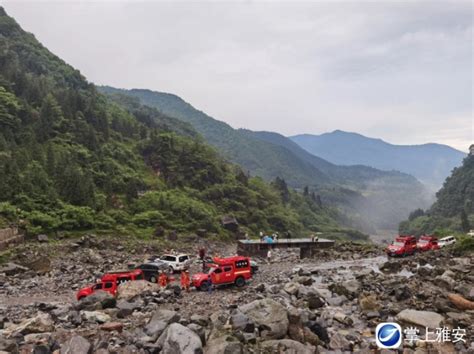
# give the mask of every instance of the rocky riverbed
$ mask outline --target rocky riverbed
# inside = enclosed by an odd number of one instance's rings
[[[26,244],[5,264],[0,267],[0,352],[25,353],[250,353],[310,353],[373,352],[376,348],[374,332],[378,323],[394,321],[405,327],[417,327],[420,338],[425,339],[426,326],[432,331],[439,328],[466,330],[462,340],[441,342],[434,341],[403,341],[403,353],[439,353],[474,352],[474,309],[469,307],[474,299],[474,261],[472,256],[458,256],[447,250],[418,254],[412,257],[388,260],[379,247],[346,243],[329,250],[321,250],[314,258],[300,260],[296,252],[276,252],[271,264],[259,259],[259,271],[244,288],[227,287],[204,293],[199,291],[181,292],[178,286],[171,284],[166,290],[143,281],[126,283],[116,299],[102,292],[78,302],[74,296],[77,289],[93,282],[105,272],[130,267],[143,261],[149,254],[158,254],[166,250],[144,243],[131,248],[118,242],[110,243],[95,237],[87,237],[79,240],[37,245]],[[208,253],[222,256],[231,255],[236,251],[233,245],[206,242]],[[195,255],[195,246],[179,248]],[[464,302],[460,302],[450,294],[457,294]],[[199,270],[199,264],[194,263],[192,271]]]

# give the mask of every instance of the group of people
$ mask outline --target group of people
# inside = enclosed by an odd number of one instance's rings
[[[185,270],[181,272],[180,279],[181,289],[186,291],[188,292],[190,291],[191,281],[189,273],[187,270]],[[165,288],[170,283],[174,281],[175,279],[174,277],[170,276],[165,272],[161,272],[158,279],[158,283],[161,287]]]
[[[264,235],[264,233],[262,232],[260,232],[260,240],[261,242],[270,243],[278,242],[279,235],[278,232],[276,232],[271,235]]]

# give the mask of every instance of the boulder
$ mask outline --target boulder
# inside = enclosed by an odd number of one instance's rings
[[[47,235],[43,234],[39,234],[38,236],[37,234],[37,241],[41,243],[49,242],[47,241],[49,240]]]
[[[25,320],[16,326],[10,327],[6,330],[4,332],[7,338],[19,334],[39,333],[50,332],[54,331],[54,322],[49,314],[40,312],[35,316],[31,318]]]
[[[334,293],[338,295],[345,296],[349,298],[354,298],[357,294],[359,290],[360,286],[360,283],[356,280],[351,280],[341,283],[330,284],[328,288]]]
[[[315,292],[309,292],[307,296],[308,307],[312,310],[320,308],[324,306],[325,306],[325,302],[323,298],[318,294]]]
[[[11,276],[28,271],[28,268],[17,264],[15,263],[10,262],[8,263],[7,263],[1,267],[0,268],[0,273],[3,273],[8,276]]]
[[[41,274],[47,273],[51,271],[52,267],[51,261],[49,258],[42,256],[28,262],[24,264],[27,268]]]
[[[179,314],[175,311],[163,309],[160,309],[155,312],[149,322],[144,329],[146,334],[153,338],[157,339],[165,330],[168,325],[172,323],[179,322],[180,318]]]
[[[380,268],[380,270],[386,273],[395,273],[400,271],[402,267],[401,264],[401,263],[394,261],[386,261]]]
[[[283,288],[285,292],[286,292],[290,295],[294,295],[296,296],[298,292],[300,286],[298,283],[290,282],[291,283],[286,283]]]
[[[268,298],[260,300],[257,300],[239,307],[240,311],[246,315],[259,327],[262,338],[267,339],[283,339],[287,332],[289,323],[286,309],[280,303]]]
[[[139,309],[143,306],[140,303],[136,302],[129,302],[123,300],[118,302],[116,306],[118,310],[117,315],[118,318],[125,318],[132,314],[134,311]]]
[[[395,290],[395,297],[397,301],[401,301],[406,300],[412,297],[412,292],[410,288],[406,285],[402,285]]]
[[[177,322],[180,320],[180,316],[176,311],[163,309],[158,309],[160,310],[155,311],[152,316],[151,321],[162,321],[168,324],[172,323]]]
[[[408,323],[423,327],[435,328],[439,328],[441,324],[444,320],[443,316],[437,313],[429,311],[421,311],[406,309],[396,315],[397,320]]]
[[[351,343],[341,334],[337,332],[330,334],[330,336],[329,347],[334,350],[338,350],[347,351],[351,350]]]
[[[444,274],[443,275],[435,277],[435,283],[439,286],[447,290],[453,290],[456,285],[456,281],[452,278]]]
[[[191,316],[190,321],[199,325],[205,327],[209,324],[209,319],[207,316],[203,316],[196,314],[195,314]]]
[[[91,353],[91,349],[92,349],[91,345],[88,340],[80,336],[76,335],[72,337],[71,337],[68,341],[62,344],[60,350],[60,354],[87,354]]]
[[[255,328],[255,326],[251,319],[246,315],[244,314],[239,310],[238,310],[231,316],[230,320],[230,324],[231,324],[233,329],[248,333],[253,333]]]
[[[226,335],[224,336],[220,336],[216,338],[211,338],[207,344],[204,353],[207,354],[242,354],[246,353],[243,345],[235,338],[231,336]]]
[[[102,330],[111,332],[112,331],[116,331],[120,333],[122,332],[123,328],[123,324],[120,322],[109,322],[100,326],[101,331]]]
[[[371,311],[376,311],[380,309],[380,305],[377,299],[376,295],[371,294],[371,295],[359,297],[359,305],[362,311],[366,312]]]
[[[110,321],[111,317],[107,314],[99,311],[82,311],[81,314],[86,321],[101,323],[105,323]]]
[[[104,291],[99,290],[88,296],[80,300],[76,306],[77,310],[86,310],[91,311],[115,307],[116,303],[116,298],[109,293]]]
[[[159,292],[160,288],[158,284],[152,283],[145,280],[139,280],[133,281],[126,282],[120,285],[117,290],[117,298],[120,300],[130,300],[146,292]]]
[[[187,325],[187,327],[198,335],[203,345],[206,345],[206,331],[204,327],[196,323],[191,323]]]
[[[294,340],[288,339],[283,339],[281,340],[269,340],[265,341],[260,344],[261,352],[268,353],[278,353],[299,354],[312,354],[316,352],[316,348],[312,346],[302,344]]]
[[[203,353],[202,343],[200,337],[190,329],[178,323],[171,323],[161,335],[156,343],[162,348],[160,353],[167,354],[173,354],[177,353],[188,354],[198,354]]]

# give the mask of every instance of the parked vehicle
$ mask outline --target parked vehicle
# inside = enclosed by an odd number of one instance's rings
[[[456,243],[456,238],[455,240],[454,236],[448,236],[443,238],[442,238],[438,241],[438,245],[441,247],[443,247],[451,245]]]
[[[395,240],[385,250],[388,256],[402,256],[411,255],[415,253],[417,249],[417,239],[413,236],[397,236]]]
[[[437,237],[428,235],[423,235],[418,239],[417,244],[417,250],[420,251],[426,251],[440,249],[440,246],[438,245],[438,241]]]
[[[166,263],[170,272],[173,273],[176,271],[180,271],[189,269],[191,262],[189,255],[185,254],[171,255],[173,254],[168,254],[161,257],[160,256],[160,260]]]
[[[145,280],[155,283],[159,282],[158,281],[159,273],[170,270],[169,269],[169,265],[166,263],[160,260],[155,260],[157,261],[145,263],[138,266],[136,269],[139,269],[143,271]]]
[[[99,290],[108,292],[114,296],[116,295],[117,289],[119,285],[124,283],[124,282],[144,279],[144,274],[142,270],[136,269],[137,270],[118,272],[108,273],[103,276],[97,283],[86,287],[81,289],[77,292],[76,297],[79,300],[88,296]]]
[[[230,284],[234,284],[239,287],[245,286],[247,280],[252,278],[251,262],[248,257],[240,256],[233,256],[235,257],[223,258],[214,257],[213,263],[209,264],[210,269],[208,273],[197,273],[192,276],[192,285],[196,287],[199,290],[206,291],[211,285],[216,286]]]
[[[254,274],[258,271],[259,267],[257,262],[253,260],[250,260],[250,264],[252,275]]]
[[[474,230],[470,230],[467,234],[467,236],[469,236],[474,237]]]

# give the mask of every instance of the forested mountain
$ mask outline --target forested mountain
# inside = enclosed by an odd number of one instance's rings
[[[125,233],[160,236],[167,230],[175,230],[179,233],[202,232],[225,235],[229,233],[221,226],[221,217],[231,215],[237,218],[242,232],[256,233],[260,230],[292,231],[297,234],[313,231],[325,231],[335,233],[349,233],[356,237],[361,236],[356,232],[340,229],[336,221],[338,216],[335,210],[321,206],[314,195],[293,192],[280,177],[269,184],[258,178],[250,177],[238,167],[223,160],[214,149],[207,145],[192,126],[149,107],[144,107],[135,99],[122,97],[119,104],[105,97],[76,70],[43,47],[32,34],[27,33],[0,7],[0,225],[16,221],[31,234],[64,230],[78,230],[95,229],[116,234]]]
[[[311,154],[289,139],[277,133],[265,132],[256,132],[246,131],[255,137],[287,148],[301,159],[310,163],[329,176],[334,185],[330,186],[322,186],[316,189],[323,202],[340,208],[352,221],[359,228],[364,225],[363,230],[370,230],[369,223],[376,228],[390,229],[396,227],[397,223],[408,215],[414,205],[421,207],[430,205],[432,199],[424,186],[412,176],[395,171],[383,171],[362,165],[346,166],[337,166]]]
[[[365,231],[372,231],[376,228],[396,228],[400,220],[405,219],[414,206],[425,208],[430,205],[431,201],[425,188],[413,177],[396,171],[383,171],[364,166],[338,166],[308,152],[289,139],[277,133],[265,132],[254,132],[243,129],[234,129],[227,124],[216,120],[195,108],[177,96],[171,94],[139,89],[125,90],[108,87],[99,87],[102,91],[113,97],[126,95],[137,98],[144,104],[156,108],[163,113],[191,124],[208,142],[216,147],[221,154],[231,161],[237,163],[254,175],[258,175],[269,180],[281,175],[289,185],[302,190],[306,186],[322,198],[323,202],[337,207],[345,213],[345,222]]]
[[[438,190],[453,168],[459,166],[466,154],[462,152],[445,145],[437,144],[409,145],[396,145],[390,144],[380,139],[369,138],[359,134],[336,130],[336,131],[319,135],[302,134],[290,137],[293,141],[312,154],[339,165],[364,165],[388,171],[397,170],[414,176],[427,185],[434,191]]]
[[[279,177],[283,178],[290,186],[295,187],[306,185],[312,186],[330,183],[327,176],[311,164],[297,158],[291,151],[252,137],[244,132],[234,129],[226,123],[217,120],[196,109],[176,95],[142,89],[122,90],[105,86],[98,88],[103,92],[110,94],[126,95],[138,98],[142,104],[159,109],[162,113],[189,123],[205,138],[208,143],[216,147],[223,156],[247,170],[253,175],[257,175],[269,180]]]
[[[442,233],[444,230],[466,232],[474,228],[474,155],[470,153],[463,161],[462,166],[454,169],[451,175],[447,178],[442,187],[436,195],[436,201],[429,210],[425,211],[419,209],[412,212],[408,220],[400,223],[400,231],[404,233],[411,233],[418,234],[438,232]]]

